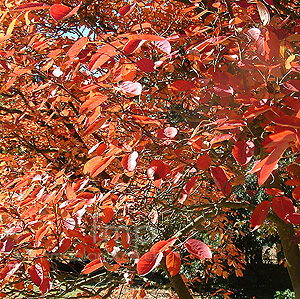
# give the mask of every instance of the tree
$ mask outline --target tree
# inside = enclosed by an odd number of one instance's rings
[[[234,238],[240,231],[232,225],[235,209],[254,211],[250,220],[252,230],[258,229],[267,218],[276,225],[296,297],[300,299],[300,272],[299,233],[300,215],[297,211],[300,196],[299,141],[300,118],[299,113],[299,9],[294,2],[271,1],[252,3],[240,1],[162,1],[150,0],[145,2],[93,1],[54,3],[1,1],[1,140],[1,274],[2,297],[15,298],[16,290],[27,296],[61,297],[75,288],[81,291],[81,297],[108,298],[114,292],[122,292],[122,285],[131,282],[135,274],[143,276],[160,266],[166,271],[179,298],[193,298],[179,272],[183,251],[201,260],[205,275],[228,276],[232,270],[240,277],[244,266],[243,254],[234,244]],[[245,179],[257,176],[259,189],[268,193],[268,198],[260,202],[238,197],[236,190],[244,187]],[[82,268],[66,276],[57,265],[76,259],[83,261]]]

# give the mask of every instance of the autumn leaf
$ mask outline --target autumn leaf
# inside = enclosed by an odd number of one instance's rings
[[[149,73],[151,73],[155,71],[154,66],[155,65],[153,61],[147,58],[143,58],[139,60],[136,63],[139,69],[144,72]]]
[[[59,21],[69,17],[75,14],[79,9],[81,5],[82,4],[80,4],[73,8],[73,9],[69,7],[62,4],[55,4],[50,7],[50,14],[53,18],[54,20]]]
[[[125,250],[127,250],[129,247],[131,243],[131,236],[129,232],[124,232],[123,234],[122,232],[121,241],[122,245]]]
[[[218,189],[222,191],[226,196],[230,195],[231,191],[231,185],[224,169],[218,166],[216,167],[212,167],[210,168],[211,172],[211,174],[216,184]]]
[[[126,16],[130,14],[134,9],[136,5],[136,3],[135,3],[132,5],[129,4],[124,6],[119,9],[119,11],[118,11],[121,16]]]
[[[121,162],[123,167],[127,170],[131,172],[132,171],[134,171],[137,165],[138,154],[139,153],[135,151],[133,152],[128,154],[123,157]]]
[[[25,3],[18,6],[13,9],[16,11],[24,11],[39,10],[46,9],[50,7],[51,6],[45,3],[37,2],[33,2],[31,3]]]
[[[289,146],[289,143],[285,141],[285,142],[280,143],[264,161],[258,174],[258,182],[260,186],[263,185],[270,175],[271,173],[274,169],[281,157],[285,151]]]
[[[188,239],[184,244],[184,245],[188,251],[190,253],[194,256],[199,259],[207,259],[205,258],[211,259],[212,257],[212,253],[209,247],[204,243],[198,240],[194,239]]]
[[[270,15],[267,8],[266,7],[261,1],[257,1],[257,7],[259,15],[263,25],[265,26],[269,24],[270,20]]]
[[[242,166],[244,166],[248,164],[251,160],[253,156],[255,148],[255,146],[253,142],[251,141],[240,141],[234,145],[232,152],[234,157],[238,163]]]
[[[142,255],[137,264],[137,273],[142,276],[145,275],[146,275],[156,268],[160,263],[163,257],[163,253],[161,252],[155,253],[157,252],[151,251],[150,251]]]
[[[250,226],[252,229],[252,231],[254,231],[258,229],[264,222],[267,217],[269,210],[271,206],[271,203],[272,202],[264,200],[266,201],[262,201],[254,210],[251,216],[250,221]]]
[[[99,259],[96,259],[92,261],[85,266],[81,272],[83,274],[89,274],[97,270],[102,267],[103,267],[102,258],[97,258]]]
[[[291,214],[295,213],[295,208],[291,199],[285,196],[281,196],[279,197],[274,197],[272,203],[272,205],[273,209],[278,216],[283,220],[286,222],[287,222],[286,217]]]
[[[180,255],[176,252],[171,251],[166,257],[166,265],[169,272],[172,277],[178,274],[180,270],[181,266],[181,260]]]

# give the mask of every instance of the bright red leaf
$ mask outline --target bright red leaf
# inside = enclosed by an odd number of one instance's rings
[[[221,190],[226,196],[230,195],[231,189],[231,184],[228,179],[228,178],[224,169],[218,166],[216,167],[212,167],[210,168],[211,172],[211,174],[219,190]]]
[[[142,255],[137,264],[137,273],[140,275],[146,275],[156,268],[160,263],[163,257],[164,256],[162,252],[159,252],[157,253],[153,251],[150,251]]]
[[[102,258],[97,258],[99,259],[96,259],[92,261],[85,266],[81,272],[83,274],[89,274],[97,270],[102,267],[103,267]]]
[[[232,151],[234,157],[239,164],[243,166],[247,165],[251,160],[253,156],[255,148],[255,146],[253,142],[251,141],[240,141],[235,144]]]
[[[254,231],[260,227],[264,222],[267,217],[269,210],[271,206],[271,202],[266,200],[262,202],[254,209],[254,210],[251,216],[250,221],[250,226],[252,230],[253,231]]]
[[[57,21],[59,21],[69,17],[75,14],[79,9],[81,5],[82,4],[80,4],[73,8],[73,9],[69,7],[62,4],[55,4],[50,7],[50,15]]]

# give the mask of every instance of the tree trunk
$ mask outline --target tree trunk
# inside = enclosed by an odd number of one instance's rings
[[[189,291],[180,274],[176,274],[176,275],[172,277],[167,269],[166,264],[166,258],[164,257],[161,263],[161,265],[166,274],[167,274],[172,286],[180,299],[193,299],[193,298]]]
[[[285,222],[278,218],[276,222],[278,230],[278,234],[279,234],[284,255],[286,260],[287,268],[295,294],[295,299],[300,299],[300,254],[299,247],[292,241],[292,237],[295,233],[294,229],[292,225]]]

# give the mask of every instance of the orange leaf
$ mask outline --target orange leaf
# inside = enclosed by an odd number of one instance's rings
[[[106,208],[104,208],[102,212],[102,217],[101,217],[103,222],[105,223],[109,223],[112,219],[114,215],[114,212],[112,208],[108,207]]]
[[[82,104],[79,111],[80,113],[85,112],[87,113],[88,112],[94,109],[98,106],[102,104],[103,102],[107,100],[108,97],[104,95],[100,94],[96,94]]]
[[[131,237],[130,233],[126,232],[124,232],[121,237],[121,242],[124,249],[126,250],[128,249],[130,244],[131,244]]]
[[[163,41],[166,39],[160,36],[149,34],[133,34],[129,36],[129,40],[139,40],[156,41]]]
[[[97,258],[99,259],[96,259],[86,265],[81,272],[83,274],[88,274],[93,272],[97,270],[102,267],[103,267],[102,259],[101,258]]]
[[[179,273],[181,265],[181,260],[180,256],[177,252],[173,252],[171,251],[166,257],[166,265],[169,272],[172,277]]]
[[[97,120],[93,123],[83,132],[83,136],[86,136],[93,133],[99,129],[104,125],[108,118],[107,117],[103,117]]]
[[[78,39],[72,46],[68,51],[66,54],[66,58],[67,57],[70,59],[66,62],[69,64],[71,64],[73,61],[81,51],[86,45],[88,42],[90,40],[86,37],[81,37],[83,38]]]

